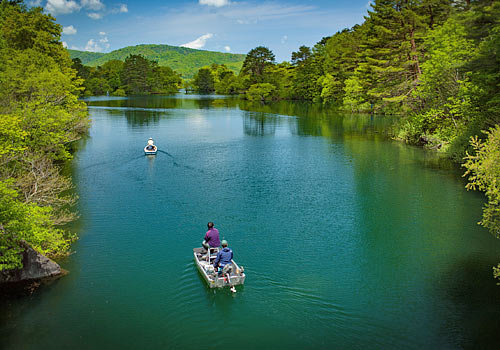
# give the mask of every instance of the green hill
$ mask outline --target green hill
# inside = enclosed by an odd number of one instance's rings
[[[213,63],[224,64],[236,73],[238,73],[242,65],[245,58],[245,54],[234,54],[192,49],[188,48],[166,45],[151,45],[144,45],[130,46],[107,53],[101,53],[73,50],[68,49],[71,58],[79,58],[84,65],[93,66],[98,66],[115,59],[124,61],[126,57],[132,54],[136,55],[140,54],[148,59],[157,61],[160,66],[167,66],[182,74],[183,78],[191,78],[201,67],[209,65]]]

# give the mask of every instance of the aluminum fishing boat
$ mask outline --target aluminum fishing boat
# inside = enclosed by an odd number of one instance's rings
[[[194,248],[193,251],[195,263],[198,269],[210,288],[214,288],[231,287],[233,292],[235,291],[233,287],[237,285],[243,285],[245,280],[245,275],[243,267],[236,264],[235,260],[231,260],[232,270],[229,274],[223,275],[219,275],[214,269],[213,264],[216,258],[219,248],[210,248],[209,253],[203,248]]]

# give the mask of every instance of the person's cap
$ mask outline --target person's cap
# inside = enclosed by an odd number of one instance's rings
[[[228,243],[226,240],[222,240],[221,245],[224,245],[222,246],[226,245],[227,247]]]

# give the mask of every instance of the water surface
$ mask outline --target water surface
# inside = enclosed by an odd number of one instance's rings
[[[284,103],[268,106],[250,105],[230,98],[192,95],[120,98],[93,98],[88,104],[93,123],[88,139],[82,140],[71,167],[79,200],[80,219],[71,227],[81,238],[73,247],[76,252],[61,263],[71,274],[27,297],[0,303],[0,345],[7,349],[47,348],[58,349],[121,348],[212,349],[228,346],[237,349],[423,349],[494,348],[500,344],[500,290],[491,276],[491,266],[500,261],[500,243],[476,224],[481,214],[483,195],[465,191],[459,169],[429,152],[392,141],[384,135],[394,121],[386,116],[342,115],[319,106]],[[198,273],[192,259],[192,248],[200,245],[208,220],[214,222],[235,253],[235,259],[246,268],[247,282],[233,295],[227,290],[209,290]],[[145,157],[142,150],[148,137],[153,137],[161,152],[154,157]]]

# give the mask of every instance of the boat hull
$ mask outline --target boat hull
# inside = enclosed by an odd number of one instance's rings
[[[245,281],[245,273],[235,273],[242,269],[232,259],[233,271],[230,276],[230,282],[222,276],[218,276],[216,272],[212,272],[211,263],[199,258],[198,254],[202,252],[202,248],[194,248],[193,250],[195,263],[200,273],[210,288],[217,288],[230,287],[238,285],[243,285]]]
[[[156,155],[157,153],[157,148],[158,147],[154,146],[155,148],[152,150],[145,149],[147,148],[145,147],[144,149],[145,155]]]

